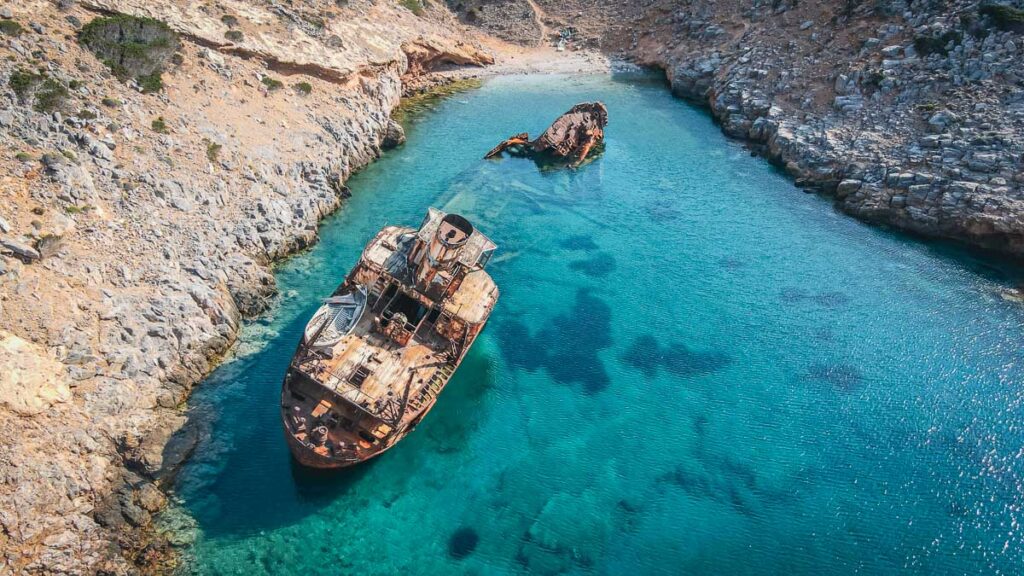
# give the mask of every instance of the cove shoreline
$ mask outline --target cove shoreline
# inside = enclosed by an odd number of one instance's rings
[[[714,93],[700,93],[690,90],[672,74],[670,65],[649,65],[664,72],[670,90],[681,98],[708,110],[711,116],[728,136],[751,144],[756,152],[783,168],[796,184],[832,196],[841,185],[831,175],[824,177],[817,172],[804,168],[799,160],[812,154],[812,144],[804,140],[789,141],[784,130],[780,135],[779,124],[769,125],[755,136],[730,129],[733,112],[726,107],[716,106]],[[483,79],[505,75],[528,74],[586,74],[611,72],[612,66],[604,56],[595,52],[574,53],[569,59],[548,49],[522,51],[511,58],[499,59],[495,64],[482,70],[460,70],[431,75],[425,83],[406,91],[403,86],[403,98],[416,94],[427,95],[452,83],[467,79]],[[172,483],[174,475],[191,454],[197,439],[195,430],[186,426],[177,430],[159,450],[171,455],[168,465],[160,470],[158,476],[162,485]],[[155,531],[136,541],[138,553],[149,555],[148,564],[161,570],[173,565],[174,551],[159,542],[160,536]],[[274,254],[270,261],[279,263],[313,246],[316,242],[315,228],[310,235],[308,230],[299,230],[286,250]],[[223,348],[213,350],[207,359],[208,371],[187,385],[189,391],[231,354],[241,324],[237,324]],[[855,211],[843,210],[857,218],[876,224],[892,224]],[[242,318],[251,319],[266,311],[266,306],[242,310]],[[337,203],[317,216],[317,223],[343,206],[343,194]],[[911,229],[900,232],[919,233],[925,238],[936,237]],[[366,166],[364,162],[353,167],[354,171]]]
[[[420,110],[407,110],[408,104],[449,98],[478,87],[481,81],[502,76],[531,75],[586,75],[612,73],[611,61],[599,53],[589,51],[561,54],[546,48],[524,48],[493,42],[489,47],[497,57],[495,63],[482,69],[462,67],[403,79],[412,81],[402,86],[402,95],[398,105],[388,112],[390,117],[415,116]],[[174,507],[169,502],[177,475],[193,454],[206,424],[200,415],[198,419],[185,408],[186,420],[182,425],[163,428],[169,433],[164,444],[149,446],[149,451],[158,449],[164,453],[163,466],[155,473],[156,485],[163,494],[160,507],[152,511],[155,521],[139,529],[130,529],[120,540],[121,546],[146,563],[144,573],[163,573],[180,568],[181,550],[173,543],[174,535],[160,526],[160,518]],[[188,383],[188,394],[183,400],[183,406],[187,404],[193,390],[236,352],[237,337],[245,322],[255,320],[273,308],[276,285],[261,294],[260,304],[240,311],[240,319],[226,346],[207,357],[208,370],[199,377]],[[352,193],[343,185],[337,204],[319,213],[314,229],[297,230],[294,241],[289,242],[286,250],[275,253],[269,261],[272,276],[279,266],[311,249],[317,244],[319,224],[342,208]],[[142,482],[145,474],[139,466],[128,464],[124,473],[141,476],[136,480]],[[372,158],[353,166],[346,180],[377,159]],[[404,145],[404,136],[391,147],[383,147],[382,152]]]
[[[788,178],[799,187],[827,195],[820,182],[807,182],[788,169],[784,158],[764,143],[726,130],[727,117],[711,103],[684,92],[679,92],[665,68],[655,65],[636,63],[626,60],[615,62],[596,52],[581,52],[566,61],[553,61],[561,55],[545,49],[528,49],[518,54],[525,54],[518,63],[500,59],[493,65],[482,70],[462,69],[434,74],[407,90],[403,90],[402,102],[392,111],[392,115],[400,115],[408,102],[421,98],[428,100],[448,98],[477,87],[474,82],[502,76],[531,75],[566,75],[612,74],[617,71],[637,72],[646,71],[652,74],[664,74],[666,88],[682,101],[705,111],[730,139],[747,144],[752,153],[760,156],[785,172]],[[955,239],[930,236],[894,227],[898,233],[917,237],[922,241],[951,241],[954,246],[982,250],[980,255],[1018,264],[1017,259]],[[190,447],[187,454],[176,462],[175,468],[167,470],[168,487],[173,485],[173,477],[187,461],[198,440],[198,430],[203,423],[191,422],[182,429]],[[315,236],[312,241],[274,259],[272,271],[276,273],[276,267],[312,248],[316,243]],[[235,352],[234,343],[216,362],[211,362],[211,372]],[[247,321],[257,318],[275,305],[271,304],[265,308],[246,316]],[[178,560],[179,550],[171,548],[166,558],[172,564]],[[322,214],[320,222],[344,206],[340,203],[335,210]],[[408,113],[413,117],[419,112],[414,110]]]
[[[987,306],[1003,311],[988,318],[1012,318],[1019,311],[990,297],[1001,283],[974,278],[972,263],[934,257],[947,251],[849,219],[831,209],[826,199],[796,191],[788,178],[725,137],[702,110],[675,101],[657,79],[644,75],[634,81],[604,76],[495,78],[477,91],[452,98],[412,122],[408,148],[382,157],[350,182],[354,197],[322,226],[318,246],[276,270],[282,296],[274,310],[248,327],[239,339],[239,356],[197,388],[192,404],[215,418],[209,437],[180,476],[178,494],[199,528],[187,560],[199,574],[261,568],[268,573],[300,573],[319,563],[375,572],[404,567],[435,574],[502,564],[518,572],[521,558],[544,563],[576,541],[594,567],[611,558],[596,551],[627,537],[640,547],[656,534],[629,535],[623,517],[613,521],[613,540],[602,540],[600,531],[558,532],[557,546],[500,536],[522,534],[538,523],[552,527],[551,508],[576,497],[582,505],[559,509],[558,517],[601,517],[627,494],[638,523],[648,523],[666,474],[707,454],[685,446],[702,414],[710,422],[703,437],[753,476],[749,482],[791,493],[810,462],[798,454],[802,442],[780,442],[794,457],[789,474],[773,475],[771,445],[757,434],[759,421],[789,428],[788,398],[804,405],[848,406],[855,414],[833,430],[854,429],[879,406],[863,397],[930,398],[926,375],[950,365],[929,352],[958,348],[957,321],[945,322],[949,330],[924,330],[938,301],[983,312],[973,333],[985,332]],[[425,205],[442,206],[477,219],[500,240],[504,257],[494,269],[510,292],[471,367],[406,449],[355,473],[314,478],[291,466],[274,421],[278,381],[303,323],[335,277],[381,222],[414,222]],[[491,145],[492,132],[530,128],[589,96],[617,111],[607,151],[587,171],[545,173],[523,160],[481,161],[477,152]],[[611,428],[593,414],[613,414],[653,387],[663,392],[664,413],[680,415],[663,450],[644,452],[640,421],[653,407]],[[725,484],[698,498],[737,522],[705,531],[743,546],[759,523],[729,505],[726,486],[741,486],[749,476],[731,468],[696,474],[696,480],[720,473]],[[697,357],[680,361],[681,382],[663,365],[652,380],[638,370],[649,355],[627,356],[651,332],[668,357],[668,343],[682,342]],[[827,522],[802,495],[781,504],[753,488],[743,508],[777,513]],[[628,480],[585,480],[606,462],[596,438],[619,437],[637,439],[613,464]],[[461,561],[444,556],[445,536],[466,525],[481,534],[477,554]],[[675,523],[661,524],[659,533],[675,534],[694,517],[678,486],[672,490]],[[659,226],[679,240],[675,254],[633,261],[629,254],[659,253]],[[710,400],[751,399],[770,383],[743,419]],[[905,319],[879,331],[855,320],[861,311],[878,322],[886,308]],[[869,487],[847,489],[843,511],[871,503]],[[848,453],[870,461],[872,442],[847,433]],[[766,312],[758,329],[734,320],[749,307]],[[556,422],[577,432],[563,444],[546,442]],[[987,346],[964,351],[967,375],[982,362]],[[604,345],[599,364],[569,351]],[[684,376],[689,362],[718,366],[709,374]],[[871,519],[876,531],[887,531],[885,500]],[[803,343],[775,352],[774,339],[784,333]],[[894,343],[892,356],[913,362],[907,370],[881,360]],[[562,262],[600,262],[607,253],[612,264],[601,270]],[[623,230],[636,231],[637,247],[622,251]],[[829,478],[846,475],[826,460],[817,463]],[[565,448],[575,466],[551,467]],[[972,394],[953,377],[934,383]],[[901,479],[901,466],[890,465],[881,479]],[[681,311],[662,322],[649,320],[665,309]],[[498,510],[515,509],[515,522],[501,522]],[[748,430],[738,438],[728,433],[730,420]],[[941,503],[927,515],[943,528]],[[639,277],[617,293],[603,287]],[[911,504],[913,492],[901,491],[894,502]],[[814,439],[816,417],[799,436]],[[579,319],[586,330],[569,328],[563,318]],[[361,547],[360,534],[382,534]],[[954,410],[949,415],[959,422],[972,414]],[[778,556],[788,559],[795,550],[782,545]],[[896,425],[876,429],[886,439]],[[677,332],[663,327],[681,317]],[[550,293],[550,306],[533,308]],[[918,480],[928,470],[911,466]],[[898,386],[910,396],[887,394]]]

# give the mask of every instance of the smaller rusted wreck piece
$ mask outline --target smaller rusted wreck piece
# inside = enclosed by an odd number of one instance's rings
[[[507,150],[516,155],[566,162],[575,167],[583,163],[591,152],[603,141],[604,129],[607,124],[607,109],[602,102],[587,102],[576,105],[557,119],[535,140],[530,141],[528,133],[521,133],[508,138],[486,154],[487,159],[495,157]]]
[[[499,290],[484,268],[497,247],[464,217],[431,208],[418,228],[387,226],[366,246],[357,265],[309,321],[282,385],[281,416],[288,445],[299,464],[316,468],[339,468],[353,465],[383,453],[412,431],[432,407],[484,326],[498,298]]]

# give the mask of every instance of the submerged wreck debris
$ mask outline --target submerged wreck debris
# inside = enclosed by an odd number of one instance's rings
[[[359,262],[309,321],[282,385],[281,414],[287,443],[298,463],[315,468],[339,468],[362,462],[389,449],[411,431],[429,411],[486,322],[499,296],[498,288],[484,269],[497,246],[463,217],[431,208],[419,229],[394,226],[384,227],[364,249]]]
[[[487,159],[496,157],[506,150],[518,155],[536,157],[546,157],[570,162],[572,166],[579,166],[594,148],[603,141],[603,130],[607,123],[607,109],[602,102],[579,103],[557,119],[536,140],[530,141],[528,133],[521,133],[508,138],[485,155]]]

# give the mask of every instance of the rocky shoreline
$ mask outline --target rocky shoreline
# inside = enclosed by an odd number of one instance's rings
[[[403,95],[421,92],[495,60],[444,7],[424,4],[420,14],[398,4],[309,2],[299,9],[268,1],[226,1],[214,7],[183,2],[33,0],[0,8],[0,136],[12,144],[0,152],[0,509],[0,573],[117,574],[166,571],[173,556],[152,522],[167,501],[159,489],[190,454],[198,433],[181,410],[191,390],[232,346],[243,318],[263,311],[275,292],[270,263],[316,242],[318,222],[344,202],[347,176],[404,138],[391,113]],[[865,220],[932,237],[950,238],[1016,258],[1024,254],[1024,37],[978,3],[956,1],[940,10],[923,1],[868,4],[697,2],[682,8],[671,2],[524,1],[492,15],[470,2],[485,28],[514,13],[526,19],[508,33],[528,45],[555,43],[561,30],[574,29],[565,59],[543,49],[504,54],[494,71],[570,71],[607,69],[594,50],[665,70],[674,94],[707,105],[726,133],[751,142],[805,187],[833,196],[840,210]],[[163,23],[176,35],[159,88],[148,70],[128,75],[79,43],[82,26],[99,16],[121,14]]]
[[[400,6],[353,2],[338,10],[327,3],[296,13],[273,3],[229,3],[217,10],[182,4],[99,0],[83,4],[40,1],[3,9],[0,16],[20,28],[0,39],[0,78],[4,87],[0,131],[16,148],[4,152],[0,308],[2,355],[0,478],[0,572],[66,574],[159,572],[167,569],[167,547],[152,529],[153,515],[166,504],[160,489],[194,447],[195,435],[181,409],[191,389],[232,345],[242,318],[262,311],[275,291],[270,263],[315,242],[318,221],[338,207],[348,193],[344,183],[350,174],[402,140],[401,127],[390,118],[405,85],[443,67],[487,64],[491,56],[463,39],[467,34],[442,10],[419,16]],[[149,71],[124,77],[76,42],[82,25],[103,14],[128,14],[145,35],[164,34],[162,22],[179,36],[158,89],[148,94]]]
[[[571,50],[597,49],[635,63],[663,69],[676,95],[708,107],[726,134],[749,142],[793,177],[798,185],[832,196],[840,210],[859,219],[928,237],[952,239],[1018,260],[1024,255],[1024,55],[1024,7],[1020,2],[958,1],[937,4],[920,0],[882,0],[878,2],[753,2],[699,0],[682,5],[666,0],[638,3],[625,0],[519,0],[492,7],[490,1],[467,1],[459,14],[491,30],[496,15],[521,14],[522,22],[513,36],[528,44],[561,44]]]
[[[952,239],[1018,259],[1024,256],[1024,72],[1020,58],[1024,45],[1020,33],[1002,29],[982,17],[967,24],[959,15],[977,13],[977,4],[964,3],[936,14],[923,2],[881,8],[865,6],[826,22],[812,7],[781,6],[760,15],[775,22],[771,32],[750,30],[734,37],[694,12],[672,14],[670,27],[675,48],[667,51],[655,40],[636,42],[638,61],[664,68],[675,95],[706,103],[726,134],[750,141],[794,178],[797,184],[832,196],[840,210],[860,219],[933,238]],[[795,94],[796,83],[813,83],[814,77],[801,76],[801,69],[811,70],[820,63],[830,63],[815,89],[805,85]],[[809,41],[781,43],[777,39],[788,32],[789,37]],[[918,49],[942,43],[926,55]]]
[[[861,110],[861,95],[846,87],[848,77],[837,78],[842,93],[835,98],[838,113],[796,118],[776,106],[752,80],[761,72],[741,65],[723,75],[721,56],[702,59],[655,61],[665,72],[675,95],[706,104],[727,135],[754,143],[765,157],[783,167],[798,185],[832,196],[840,210],[863,220],[930,237],[956,240],[1019,259],[1024,256],[1024,196],[1020,157],[1024,147],[1018,127],[998,134],[977,127],[992,124],[984,107],[962,112],[962,116],[946,108],[921,115],[928,127],[902,151],[882,150],[865,142],[860,122],[881,122],[890,127],[896,118],[837,118],[840,114],[851,115]]]

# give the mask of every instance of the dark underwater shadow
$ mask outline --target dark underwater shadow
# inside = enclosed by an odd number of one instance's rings
[[[182,430],[194,430],[183,435],[191,444],[185,463],[174,483],[175,489],[185,499],[185,506],[198,521],[205,534],[213,537],[245,534],[291,524],[329,504],[354,486],[372,468],[372,461],[350,469],[323,471],[305,469],[294,462],[285,442],[279,418],[280,384],[308,318],[315,311],[317,303],[304,307],[270,339],[254,357],[239,359],[241,367],[229,364],[220,367],[208,378],[207,387],[196,394],[197,402],[188,411],[188,421]],[[240,383],[242,392],[223,393],[223,387]],[[166,450],[182,451],[184,442],[171,442]]]
[[[532,332],[530,327],[513,318],[502,318],[497,327],[497,335],[506,364],[512,369],[534,372],[543,368],[555,382],[565,385],[579,385],[586,395],[596,394],[606,389],[611,383],[611,378],[598,352],[614,344],[611,334],[612,316],[612,306],[590,289],[577,289],[575,302],[570,310],[551,316],[544,325]]]
[[[349,491],[376,466],[381,459],[378,457],[353,467],[335,470],[326,470],[314,469],[302,466],[293,458],[289,459],[291,477],[294,482],[294,491],[300,501],[307,505],[320,507],[331,503]],[[302,514],[298,517],[306,516]]]

